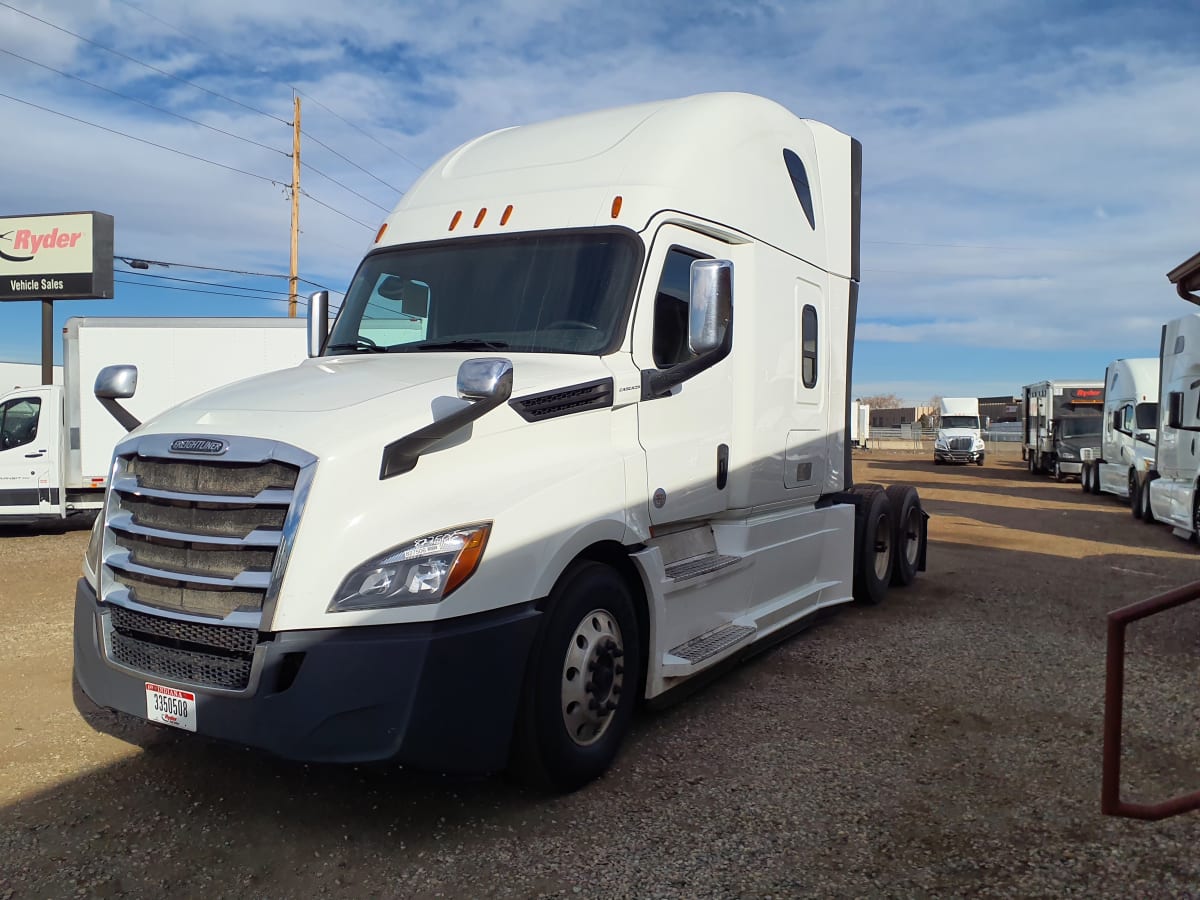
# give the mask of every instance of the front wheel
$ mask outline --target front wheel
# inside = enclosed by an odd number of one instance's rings
[[[626,582],[609,566],[584,560],[568,569],[550,594],[546,619],[528,671],[514,749],[513,766],[524,779],[563,792],[576,790],[601,775],[611,764],[630,725],[642,676],[642,643],[633,598]]]

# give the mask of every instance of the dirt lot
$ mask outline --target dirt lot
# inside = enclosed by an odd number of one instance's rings
[[[0,897],[37,896],[434,896],[697,897],[831,895],[1159,896],[1200,894],[1200,813],[1155,824],[1109,819],[1098,812],[1105,612],[1200,577],[1197,550],[1160,527],[1137,523],[1116,499],[1084,496],[1076,484],[1029,478],[1019,460],[990,460],[985,468],[934,467],[925,455],[872,453],[857,459],[858,480],[914,483],[932,515],[929,572],[876,609],[846,608],[667,711],[645,712],[611,774],[570,797],[540,797],[497,778],[463,781],[380,768],[326,768],[297,765],[92,713],[90,726],[72,705],[70,607],[87,533],[0,535],[0,685]],[[1149,800],[1200,787],[1197,682],[1200,605],[1135,625],[1129,669],[1125,795]]]

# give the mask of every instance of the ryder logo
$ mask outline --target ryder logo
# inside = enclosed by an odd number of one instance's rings
[[[63,249],[74,248],[82,236],[83,232],[62,232],[56,227],[50,231],[40,234],[28,228],[16,229],[0,235],[0,239],[11,240],[13,252],[22,251],[30,254],[21,256],[13,255],[0,251],[0,257],[11,262],[26,262],[34,260],[39,251],[50,249]]]

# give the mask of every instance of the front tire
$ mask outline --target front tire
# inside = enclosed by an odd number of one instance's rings
[[[1062,471],[1060,462],[1057,459],[1054,464],[1053,475],[1056,482],[1061,482],[1064,480],[1065,476]]]
[[[627,583],[612,568],[592,561],[577,562],[561,577],[549,596],[547,615],[528,670],[514,748],[513,767],[523,780],[561,792],[572,792],[598,777],[612,764],[630,724],[642,679],[642,642],[633,598]]]

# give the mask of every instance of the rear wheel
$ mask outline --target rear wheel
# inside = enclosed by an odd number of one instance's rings
[[[1091,464],[1085,462],[1081,464],[1080,482],[1081,489],[1083,493],[1090,493],[1090,480],[1092,476],[1092,468]]]
[[[1035,474],[1036,468],[1034,455],[1032,451],[1030,451],[1027,456],[1027,463],[1028,473],[1031,475]]]
[[[889,502],[894,526],[893,552],[894,556],[891,584],[905,586],[911,584],[916,576],[924,550],[923,514],[917,490],[909,485],[890,485],[885,492]]]
[[[891,505],[885,492],[876,486],[862,492],[862,499],[856,511],[855,573],[853,595],[858,602],[870,605],[878,604],[884,599],[893,569],[893,547],[894,529],[892,519]]]
[[[602,774],[612,762],[630,725],[642,672],[641,639],[632,595],[625,581],[613,569],[599,563],[586,561],[575,564],[559,580],[548,599],[548,613],[528,671],[516,736],[513,765],[523,779],[560,791],[574,791]]]

